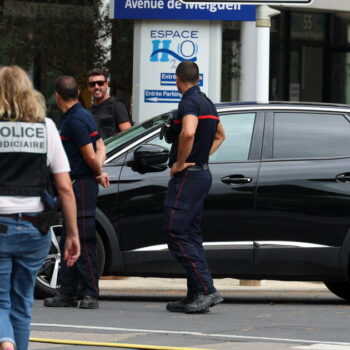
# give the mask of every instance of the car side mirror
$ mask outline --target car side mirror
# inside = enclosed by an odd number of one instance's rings
[[[137,165],[146,167],[150,166],[163,164],[168,161],[170,152],[167,148],[159,145],[149,144],[143,144],[136,148],[134,152],[134,159]]]

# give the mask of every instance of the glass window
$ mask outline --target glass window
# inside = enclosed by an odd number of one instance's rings
[[[159,125],[162,125],[167,118],[168,120],[169,114],[165,114],[145,121],[140,124],[137,124],[130,128],[120,133],[105,140],[106,150],[107,153],[114,151],[115,149],[128,142],[135,140],[144,134],[148,134],[146,132],[154,128]]]
[[[255,118],[255,113],[244,114],[222,115],[221,114],[220,119],[223,125],[225,131],[226,139],[216,152],[210,156],[210,162],[226,162],[247,160],[249,155],[251,141]],[[168,148],[170,150],[171,146],[164,139],[160,140],[158,136],[147,141],[147,143],[158,145]]]
[[[350,122],[342,115],[319,114],[315,113],[311,114],[301,113],[276,113],[274,119],[274,129],[273,158],[277,159],[282,158],[308,158],[331,157],[350,156]]]
[[[329,82],[331,86],[329,91],[330,97],[330,102],[339,103],[350,104],[350,52],[333,52],[331,56],[332,70],[332,76]],[[349,30],[349,41],[350,39],[350,28]]]
[[[170,151],[171,145],[172,144],[167,143],[164,138],[160,139],[158,135],[154,138],[153,138],[145,143],[149,144],[158,145],[169,149]]]
[[[210,156],[210,162],[227,162],[248,160],[255,118],[256,113],[243,113],[241,114],[220,115],[220,119],[223,125],[225,131],[226,139],[215,153]]]

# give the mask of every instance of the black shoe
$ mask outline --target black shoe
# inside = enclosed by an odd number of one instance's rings
[[[79,308],[84,309],[96,309],[99,307],[98,303],[98,299],[94,297],[86,295],[87,296],[84,296],[79,305]]]
[[[167,303],[166,308],[167,311],[172,312],[181,312],[181,313],[185,312],[185,305],[191,301],[187,298],[189,297],[185,297],[177,301]]]
[[[193,302],[194,298],[190,298],[186,296],[186,297],[174,302],[171,302],[167,303],[166,307],[167,311],[171,312],[175,312],[184,313],[185,311],[185,305],[190,303]],[[203,311],[203,313],[208,312],[210,311],[209,307]]]
[[[60,292],[57,296],[50,298],[45,298],[44,302],[44,306],[51,307],[77,307],[78,305],[78,301],[76,297],[74,297],[61,293]]]
[[[223,297],[217,292],[212,293],[207,295],[201,294],[196,295],[193,301],[187,304],[185,304],[184,309],[185,313],[204,313],[209,311],[209,308],[218,304],[223,301]]]

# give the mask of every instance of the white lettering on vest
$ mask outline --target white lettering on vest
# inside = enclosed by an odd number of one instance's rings
[[[47,140],[46,128],[44,124],[42,123],[14,122],[8,122],[2,121],[0,124],[0,153],[23,153],[21,152],[30,153],[36,153],[43,154],[47,152],[47,145],[46,138]]]

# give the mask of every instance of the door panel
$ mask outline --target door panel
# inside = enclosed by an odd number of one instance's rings
[[[259,164],[259,160],[255,159],[256,154],[261,154],[261,144],[263,129],[263,115],[256,119],[256,113],[232,114],[220,115],[220,118],[226,131],[226,141],[210,159],[210,167],[213,177],[213,183],[209,194],[205,201],[202,226],[203,230],[204,244],[210,268],[214,274],[226,275],[251,272],[253,263],[254,200]],[[183,270],[167,250],[166,235],[162,230],[163,202],[169,178],[169,170],[151,173],[140,174],[128,165],[128,160],[132,160],[132,149],[128,154],[126,164],[122,169],[119,186],[120,213],[122,241],[128,273],[134,272],[148,274],[166,275],[183,273]],[[260,144],[252,141],[253,133],[260,139]],[[165,145],[156,138],[147,142]]]
[[[206,200],[203,221],[203,235],[206,246],[206,252],[211,271],[212,273],[223,274],[246,274],[252,272],[253,264],[253,244],[254,222],[254,203],[255,191],[259,166],[259,162],[236,162],[238,163],[220,164],[211,164],[210,166],[213,176],[213,184],[209,195]],[[250,182],[235,183],[235,179],[241,179],[243,178],[249,178]],[[234,183],[226,183],[221,180],[229,177],[233,178]]]
[[[256,273],[265,276],[291,279],[293,275],[299,278],[320,279],[337,273],[340,250],[350,226],[350,184],[347,180],[350,170],[350,158],[346,158],[350,128],[349,122],[345,116],[340,115],[304,114],[276,113],[269,121],[274,123],[273,146],[266,144],[267,149],[271,149],[271,158],[279,158],[262,161],[257,191],[255,249],[255,263]],[[308,124],[317,118],[318,124]]]

